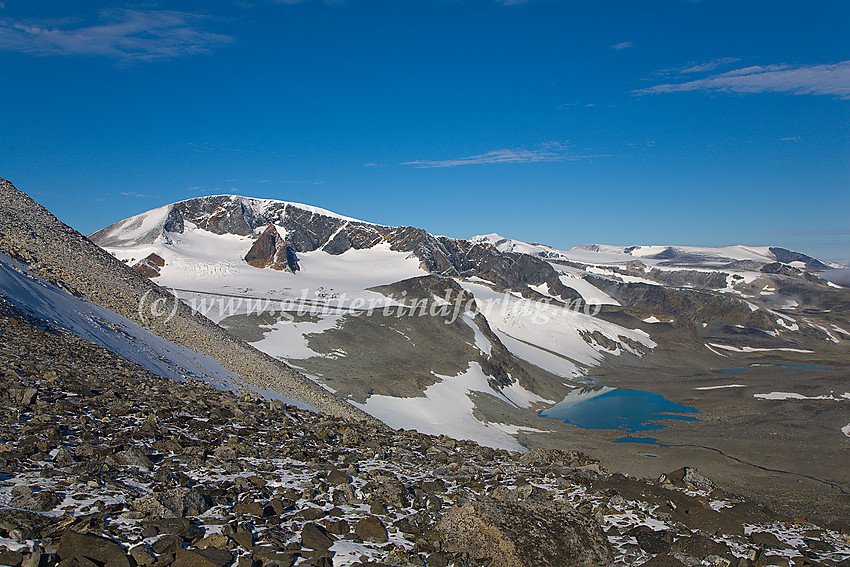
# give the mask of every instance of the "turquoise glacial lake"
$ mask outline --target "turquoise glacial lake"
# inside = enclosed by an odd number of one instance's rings
[[[616,389],[603,386],[590,386],[573,390],[562,401],[539,414],[543,417],[558,419],[585,429],[606,429],[632,432],[663,429],[664,425],[659,421],[668,420],[698,421],[694,416],[681,414],[698,414],[698,409],[670,401],[658,394],[638,390]]]

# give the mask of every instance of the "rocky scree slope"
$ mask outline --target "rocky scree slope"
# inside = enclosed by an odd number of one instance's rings
[[[4,179],[0,179],[0,252],[27,265],[35,274],[77,296],[85,298],[138,323],[164,339],[210,356],[247,383],[258,388],[275,391],[329,413],[359,419],[374,419],[320,387],[284,363],[257,350],[232,336],[100,248],[88,239],[66,225]],[[140,304],[148,305],[158,300],[175,309],[173,317],[141,317]]]
[[[193,382],[176,382],[155,375],[107,350],[44,323],[0,300],[0,564],[16,567],[144,567],[417,566],[515,567],[576,565],[719,566],[850,566],[850,526],[841,522],[823,526],[783,517],[725,492],[692,468],[675,471],[654,482],[607,473],[594,458],[578,452],[540,449],[522,455],[408,431],[393,432],[370,423],[323,415]]]

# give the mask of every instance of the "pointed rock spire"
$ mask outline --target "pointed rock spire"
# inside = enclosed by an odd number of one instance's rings
[[[300,269],[295,252],[283,239],[274,224],[270,224],[254,243],[244,258],[249,265],[259,268],[269,267],[276,270],[288,270],[294,273]]]

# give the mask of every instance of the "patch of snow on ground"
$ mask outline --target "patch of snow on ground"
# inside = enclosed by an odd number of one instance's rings
[[[322,355],[308,348],[308,341],[305,335],[313,333],[321,333],[336,327],[342,316],[338,315],[321,316],[318,322],[312,322],[308,321],[298,322],[283,319],[272,325],[263,327],[264,331],[263,339],[250,344],[259,350],[279,359],[304,359]]]
[[[570,272],[566,272],[562,266],[553,265],[559,273],[559,278],[563,284],[579,293],[585,302],[601,305],[620,305],[620,303],[604,292],[594,286],[578,274]]]
[[[485,374],[478,363],[471,363],[466,372],[454,377],[438,376],[441,380],[425,389],[424,397],[402,398],[384,395],[372,395],[364,403],[350,402],[393,428],[411,428],[423,433],[438,435],[451,431],[454,438],[474,440],[482,445],[516,451],[524,451],[523,447],[512,437],[502,429],[492,424],[485,424],[473,417],[474,403],[469,396],[469,392],[479,392],[505,399],[492,389]]]
[[[543,430],[526,426],[520,426],[501,423],[491,422],[488,424],[499,429],[510,435],[516,435],[519,433],[552,433],[552,430]]]
[[[832,326],[835,331],[846,336],[846,337],[850,338],[850,332],[838,326],[833,324]]]
[[[840,343],[839,339],[834,336],[828,329],[818,324],[814,323],[807,319],[804,321],[811,326],[822,331],[823,333],[827,335],[828,339],[829,340],[834,343]]]
[[[759,399],[776,400],[821,400],[844,401],[845,396],[835,397],[832,393],[828,395],[812,396],[806,396],[798,393],[788,392],[772,392],[764,394],[754,394],[754,397]]]
[[[602,276],[610,279],[622,281],[628,283],[642,283],[657,286],[661,286],[660,282],[653,281],[648,279],[635,276],[618,273],[613,270],[596,266],[590,266],[586,269],[588,273],[590,273]]]
[[[729,356],[725,354],[721,352],[720,352],[714,348],[709,344],[705,344],[706,348],[713,353],[719,356],[725,357]],[[703,324],[704,327],[707,324]]]
[[[747,353],[758,352],[784,351],[788,352],[805,353],[812,353],[815,351],[801,349],[787,348],[759,348],[743,346],[745,347],[737,347],[729,345],[723,345],[714,343],[710,343],[711,346],[721,349],[730,351]]]
[[[467,311],[463,315],[463,320],[473,329],[475,336],[475,345],[482,353],[490,355],[492,346],[489,339],[484,334],[475,322],[472,316]]]
[[[738,388],[747,387],[746,385],[738,384],[729,384],[727,385],[712,386],[700,387],[695,387],[694,390],[700,390],[704,391],[711,390],[731,388]]]
[[[515,380],[508,386],[500,389],[501,394],[512,402],[515,406],[522,408],[527,408],[537,403],[544,403],[553,404],[556,400],[548,400],[526,389]]]

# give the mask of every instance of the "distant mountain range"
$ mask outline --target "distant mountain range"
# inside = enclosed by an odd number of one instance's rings
[[[272,307],[253,314],[245,305],[230,311],[206,310],[209,317],[258,348],[289,363],[356,406],[394,426],[467,436],[495,446],[518,448],[517,431],[534,429],[532,416],[543,407],[559,401],[597,367],[646,365],[672,351],[698,365],[735,353],[846,352],[850,332],[847,328],[848,292],[819,276],[838,266],[782,247],[613,246],[594,244],[563,250],[488,234],[465,240],[433,235],[420,228],[382,226],[298,203],[222,195],[189,199],[131,217],[91,234],[89,238],[123,261],[141,269],[155,256],[163,262],[152,274],[155,281],[198,306],[223,298],[286,301],[289,308],[322,305],[324,311],[299,314],[293,321],[282,321]],[[402,306],[411,299],[438,302],[460,296],[474,298],[482,312],[467,311],[451,324],[435,324],[434,317],[360,316],[352,306]],[[301,270],[293,273],[282,260],[289,249]]]

